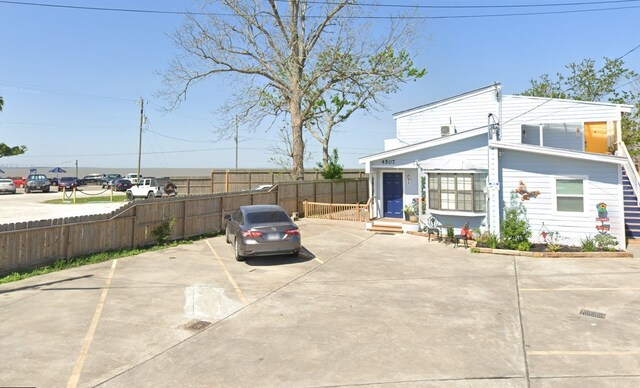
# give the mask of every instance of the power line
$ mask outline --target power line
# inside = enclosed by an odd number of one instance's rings
[[[619,10],[640,8],[637,4],[636,6],[628,6],[597,8],[555,11],[528,12],[493,14],[462,15],[426,16],[335,16],[339,19],[347,19],[354,20],[359,19],[380,20],[387,19],[391,20],[398,19],[428,20],[449,19],[489,18],[494,17],[529,16],[594,12]],[[59,4],[49,4],[30,2],[4,0],[0,0],[0,4],[19,5],[26,6],[81,10],[130,13],[151,14],[182,15],[207,16],[223,16],[234,17],[238,15],[231,13],[190,12],[192,11],[173,11],[146,9],[120,8],[79,6]],[[576,3],[566,3],[565,6],[603,4],[635,2],[640,0],[611,0],[607,1]],[[306,15],[307,18],[324,18],[325,16]],[[563,4],[558,3],[550,6],[559,6]],[[470,8],[477,8],[480,6],[467,6]],[[390,6],[400,7],[400,5],[387,5]],[[452,9],[456,6],[447,6]],[[530,7],[538,6],[540,5],[530,5]]]
[[[631,49],[621,56],[615,59],[618,60],[619,60],[623,58],[629,54],[633,52],[639,48],[640,48],[640,44],[638,44],[638,45]]]
[[[623,3],[636,2],[640,0],[607,0],[605,1],[581,2],[555,3],[541,4],[540,3],[520,4],[492,5],[420,5],[398,4],[389,4],[369,3],[357,2],[356,5],[361,6],[385,8],[398,8],[421,9],[480,9],[503,8],[558,7],[569,6],[606,4]],[[310,4],[337,5],[341,3],[333,1],[306,1]],[[288,2],[288,0],[275,0],[278,2]]]

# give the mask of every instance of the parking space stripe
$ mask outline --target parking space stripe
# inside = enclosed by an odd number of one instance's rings
[[[607,356],[614,355],[612,356],[621,355],[640,355],[640,351],[618,351],[620,352],[612,351],[530,351],[526,354],[536,356],[561,356],[565,355],[582,356]]]
[[[540,288],[520,289],[520,291],[533,292],[542,292],[563,291],[619,291],[636,290],[640,290],[640,288],[634,287],[629,288]]]
[[[228,279],[232,285],[241,301],[246,305],[250,303],[248,301],[245,297],[242,291],[237,284],[227,269],[217,252],[210,243],[209,241],[205,241],[216,258],[222,267]]]
[[[68,381],[67,388],[73,388],[77,387],[82,370],[85,361],[97,327],[109,289],[117,264],[117,259],[114,259],[102,293],[88,330],[85,336],[84,342],[77,360],[71,375]]]
[[[325,262],[317,258],[314,258],[314,260],[315,260],[321,264],[324,264]]]

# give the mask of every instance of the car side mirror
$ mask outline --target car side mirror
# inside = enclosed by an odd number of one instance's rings
[[[228,214],[224,216],[224,219],[228,221],[231,221],[231,215]]]

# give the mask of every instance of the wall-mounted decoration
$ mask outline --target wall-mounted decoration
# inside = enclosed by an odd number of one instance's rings
[[[600,223],[596,225],[596,228],[600,234],[607,234],[610,229],[610,224],[605,223],[609,221],[607,207],[606,203],[602,202],[597,204],[596,207],[598,214],[596,221]]]
[[[531,198],[537,198],[538,195],[540,195],[540,191],[528,191],[526,186],[524,182],[520,181],[518,186],[515,190],[516,194],[520,195],[521,201],[525,201],[530,199]]]

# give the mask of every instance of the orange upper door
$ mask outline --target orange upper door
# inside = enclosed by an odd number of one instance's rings
[[[608,154],[607,143],[607,127],[606,122],[591,122],[584,124],[585,142],[585,151],[588,152],[604,154]]]

